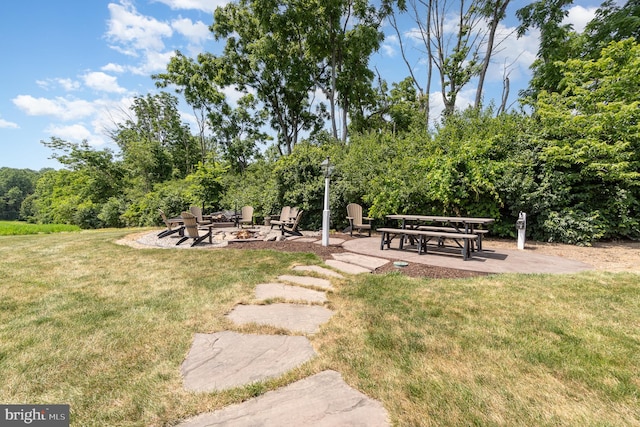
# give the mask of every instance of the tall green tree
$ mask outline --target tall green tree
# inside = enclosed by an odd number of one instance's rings
[[[303,131],[314,133],[322,127],[321,119],[311,111],[311,95],[314,91],[317,74],[316,61],[309,54],[306,35],[315,31],[317,22],[313,21],[308,2],[301,0],[262,1],[254,0],[241,0],[216,9],[211,29],[217,40],[227,39],[219,73],[225,85],[234,85],[241,91],[253,90],[256,96],[270,114],[270,124],[277,134],[277,149],[282,154],[290,154]]]
[[[521,92],[521,96],[533,103],[537,94],[544,90],[549,92],[558,91],[558,87],[563,75],[558,62],[563,62],[575,56],[576,47],[579,43],[576,34],[573,30],[572,25],[562,23],[568,14],[568,8],[574,0],[539,0],[519,9],[516,14],[520,21],[517,32],[518,36],[522,36],[532,28],[539,29],[540,33],[540,43],[536,59],[531,66],[533,75],[528,88]]]
[[[219,156],[225,159],[234,171],[243,171],[251,160],[259,154],[259,146],[265,144],[270,138],[262,129],[268,116],[266,110],[260,107],[255,96],[249,92],[239,99],[234,107],[229,104],[222,90],[225,80],[218,75],[223,66],[223,59],[208,53],[198,55],[197,62],[177,51],[167,67],[167,72],[153,76],[156,80],[159,87],[175,86],[177,92],[183,94],[187,103],[192,106],[198,122],[201,157],[201,163],[205,164]]]
[[[17,169],[4,167],[0,169],[0,219],[9,220],[14,220],[19,219],[22,202],[30,195],[34,192],[35,184],[40,174],[38,172],[28,169]]]
[[[40,142],[54,151],[51,157],[58,161],[68,169],[86,175],[86,187],[80,193],[81,197],[100,203],[119,193],[122,187],[124,176],[124,171],[121,163],[116,160],[116,156],[112,150],[108,149],[98,150],[90,146],[86,140],[77,143],[71,142],[52,136],[49,141]]]
[[[640,43],[640,0],[629,0],[622,6],[612,0],[606,0],[596,12],[595,17],[587,25],[584,32],[584,37],[583,54],[591,58],[597,58],[602,48],[607,46],[612,41],[619,41],[629,38],[633,38]]]
[[[390,0],[383,0],[376,9],[368,0],[278,0],[274,1],[242,0],[216,10],[211,28],[217,39],[226,38],[227,42],[218,75],[226,77],[226,84],[235,85],[241,90],[253,90],[270,115],[270,125],[278,134],[278,151],[288,155],[304,133],[312,136],[323,128],[325,119],[329,120],[332,136],[346,141],[349,116],[363,116],[373,103],[373,74],[368,65],[370,55],[379,48],[383,35],[380,29],[385,16],[390,12]],[[317,89],[323,91],[328,103],[328,108],[314,96]]]
[[[613,43],[603,49],[598,60],[572,59],[557,65],[564,73],[559,85],[561,92],[540,92],[535,111],[544,145],[541,157],[549,170],[562,175],[565,188],[569,189],[564,207],[556,213],[558,219],[549,223],[549,230],[557,233],[562,232],[556,226],[563,217],[589,225],[591,236],[624,236],[636,238],[640,236],[640,113],[640,76],[637,72],[640,67],[640,45],[631,39]]]
[[[217,58],[210,54],[205,53],[198,56],[197,61],[184,55],[177,50],[167,66],[166,72],[152,76],[156,81],[158,87],[163,88],[172,85],[176,88],[176,92],[182,94],[185,100],[192,108],[197,121],[200,153],[200,161],[205,164],[215,151],[215,139],[210,137],[209,131],[214,127],[219,125],[223,110],[228,107],[226,102],[225,96],[216,80]]]
[[[192,172],[199,159],[197,144],[187,125],[182,122],[177,106],[178,102],[176,97],[165,92],[159,94],[136,97],[131,108],[132,115],[123,123],[117,124],[116,129],[111,132],[111,136],[120,148],[124,165],[135,186],[140,188],[144,191],[150,191],[154,183],[162,182],[172,178],[182,178]]]
[[[331,125],[331,133],[334,138],[346,141],[348,133],[348,116],[352,115],[356,119],[365,115],[373,102],[374,92],[372,85],[374,75],[368,64],[369,58],[379,48],[384,36],[380,28],[391,9],[389,1],[382,1],[377,9],[366,0],[344,0],[316,1],[309,3],[309,13],[316,15],[311,19],[316,22],[314,30],[307,35],[307,44],[311,54],[316,57],[319,72],[316,82],[327,98],[329,106],[328,112]]]
[[[33,197],[30,201],[29,214],[35,222],[74,224],[86,228],[96,228],[104,225],[99,215],[103,205],[113,198],[117,198],[123,188],[125,172],[120,162],[116,160],[114,153],[110,149],[96,150],[85,141],[75,143],[52,137],[49,142],[41,141],[44,145],[54,150],[52,157],[58,160],[66,168],[58,171],[46,171],[38,180]]]

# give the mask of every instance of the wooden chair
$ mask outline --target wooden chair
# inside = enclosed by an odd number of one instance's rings
[[[253,226],[253,214],[254,208],[251,206],[244,206],[241,211],[241,216],[238,220],[238,223],[241,228],[244,224],[250,224],[248,225]]]
[[[291,224],[295,219],[297,216],[300,209],[299,207],[292,207],[290,210],[288,219]]]
[[[212,222],[211,220],[204,220],[203,217],[202,210],[200,207],[196,206],[191,206],[190,209],[190,213],[194,215],[198,224],[208,224]]]
[[[281,210],[281,212],[279,217],[280,218],[271,220],[271,228],[272,230],[275,225],[281,226],[280,225],[291,222],[290,217],[290,212],[291,208],[288,206],[284,206]]]
[[[168,219],[166,215],[162,209],[158,209],[164,223],[167,228],[158,234],[158,238],[163,238],[168,236],[172,234],[182,232],[184,228],[182,224],[176,221],[171,221],[173,220]]]
[[[197,220],[195,216],[190,212],[184,211],[181,215],[184,224],[184,228],[186,231],[186,235],[177,242],[176,245],[179,245],[190,238],[193,239],[191,246],[192,247],[203,241],[207,236],[209,239],[209,243],[212,243],[212,231],[209,227],[208,232],[203,235],[200,235]]]
[[[299,223],[301,218],[304,211],[303,210],[299,210],[295,219],[292,223],[286,224],[280,224],[281,235],[289,234],[298,236],[302,236],[302,233],[298,229]]]
[[[353,236],[353,231],[357,229],[359,233],[362,233],[362,230],[368,230],[368,236],[371,237],[371,229],[372,227],[371,222],[374,218],[363,217],[362,212],[363,211],[361,205],[355,203],[351,203],[347,205],[347,218],[350,223],[350,235]],[[363,224],[363,220],[368,222]]]

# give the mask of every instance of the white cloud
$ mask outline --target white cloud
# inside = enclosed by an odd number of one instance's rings
[[[166,71],[166,67],[170,60],[174,56],[174,52],[150,52],[152,51],[146,53],[145,58],[142,64],[136,67],[130,67],[130,71],[134,74],[139,75],[143,75],[147,76],[151,74],[163,71]]]
[[[72,120],[90,116],[94,112],[94,108],[91,102],[83,100],[65,99],[67,98],[57,97],[53,99],[41,98],[36,98],[30,95],[19,95],[12,100],[17,107],[28,115],[33,116],[43,116],[50,115],[65,120]]]
[[[36,80],[36,84],[43,89],[48,90],[52,90],[57,86],[61,87],[66,91],[72,91],[79,90],[81,86],[80,82],[67,78],[51,78],[53,79],[40,80]]]
[[[384,56],[393,57],[397,54],[397,48],[399,45],[398,37],[395,35],[386,35],[384,41],[381,46],[382,51]]]
[[[126,55],[133,56],[138,56],[140,50],[145,51],[159,51],[164,49],[163,37],[170,37],[173,33],[170,25],[164,22],[159,21],[154,18],[142,15],[137,12],[134,7],[129,1],[121,0],[121,4],[110,3],[108,6],[110,13],[110,18],[108,21],[108,30],[106,36],[109,41],[115,44],[111,47]]]
[[[186,9],[199,10],[205,12],[213,13],[218,6],[223,6],[230,2],[228,0],[156,0],[159,2],[164,4],[168,6],[172,9]]]
[[[239,99],[243,97],[245,93],[238,90],[232,86],[228,86],[221,89],[221,91],[225,96],[228,103],[233,106],[236,106]],[[255,94],[255,90],[251,89],[252,88],[247,88],[247,92]]]
[[[60,79],[56,79],[57,83],[61,86],[67,91],[72,91],[80,89],[80,84],[78,81],[72,80],[68,78],[64,79],[62,78],[58,78]]]
[[[95,113],[91,119],[91,123],[95,133],[98,134],[103,135],[115,129],[115,123],[122,123],[131,118],[131,113],[130,108],[133,104],[135,98],[126,96],[115,100],[105,99],[95,100],[94,105]]]
[[[513,27],[505,27],[500,25],[498,29],[498,34],[497,39],[504,39],[501,43],[495,46],[491,62],[491,69],[495,71],[487,74],[487,78],[494,81],[503,79],[505,67],[512,81],[523,78],[528,80],[531,76],[530,67],[536,57],[539,44],[539,32],[536,28],[532,30],[518,39]]]
[[[8,121],[1,118],[0,119],[0,128],[7,128],[18,129],[20,128],[18,124],[13,122]]]
[[[597,7],[590,7],[586,8],[579,5],[577,5],[570,8],[568,15],[563,22],[565,24],[573,24],[573,30],[579,33],[582,33],[587,24],[594,18]]]
[[[127,90],[118,85],[116,77],[107,74],[102,72],[89,72],[83,76],[84,81],[87,86],[95,90],[107,92],[118,93],[123,93]]]
[[[107,143],[105,137],[90,130],[82,123],[65,126],[51,125],[44,130],[49,134],[71,142],[78,142],[86,140],[88,144],[95,147],[103,145]]]
[[[64,139],[70,139],[80,141],[84,139],[88,139],[91,135],[91,133],[84,125],[80,124],[72,124],[74,125],[63,126],[55,125],[51,125],[46,128],[45,132]]]
[[[172,28],[187,38],[190,43],[200,45],[206,40],[212,37],[209,27],[201,21],[194,22],[186,18],[182,18],[172,21]]]
[[[99,99],[91,102],[91,114],[86,116],[90,121],[90,126],[84,121],[66,125],[60,124],[51,124],[45,130],[46,133],[74,142],[79,142],[85,139],[91,146],[99,146],[112,143],[108,135],[110,131],[115,129],[116,123],[121,123],[128,119],[130,114],[130,108],[133,102],[134,98],[130,97],[121,97],[123,98],[113,100],[109,99]]]
[[[123,73],[125,70],[125,68],[119,64],[109,63],[101,68],[102,72],[103,71],[118,73]]]
[[[51,87],[52,82],[51,79],[47,79],[49,80],[36,80],[36,84],[41,88],[45,90],[49,90]]]

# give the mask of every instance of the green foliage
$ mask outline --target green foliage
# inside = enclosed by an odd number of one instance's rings
[[[593,20],[589,22],[585,29],[584,33],[583,56],[590,58],[597,58],[600,54],[601,49],[605,47],[612,41],[620,41],[629,38],[633,38],[640,43],[640,2],[637,0],[629,0],[622,6],[611,0],[606,0],[598,9]]]
[[[590,246],[593,241],[602,238],[605,234],[606,224],[601,221],[598,211],[586,212],[569,208],[565,208],[560,212],[550,212],[544,222],[544,228],[550,242],[558,241],[563,243],[574,244],[582,246]]]
[[[18,221],[0,221],[0,236],[42,234],[47,234],[61,232],[67,232],[78,231],[81,229],[77,226],[58,224],[30,224]]]
[[[89,200],[88,201],[84,201],[78,204],[72,217],[72,223],[79,226],[84,229],[93,229],[103,227],[105,224],[100,219],[98,215],[100,212],[100,206]]]
[[[243,173],[231,173],[224,177],[224,183],[225,191],[220,201],[219,208],[222,209],[241,210],[242,206],[248,205],[254,207],[254,215],[258,218],[266,216],[279,214],[281,207],[277,197],[276,184],[276,180],[273,171],[276,163],[259,160],[250,165]]]
[[[218,163],[212,164],[204,164],[200,163],[195,172],[186,177],[186,181],[189,185],[186,194],[186,198],[190,200],[192,204],[199,206],[218,206],[223,188],[223,175],[227,172],[227,168]]]
[[[243,171],[254,158],[258,157],[258,145],[266,142],[269,138],[261,129],[268,115],[265,109],[259,110],[255,96],[246,94],[238,100],[236,108],[232,108],[226,100],[221,87],[224,81],[218,72],[224,65],[224,61],[209,53],[199,54],[197,62],[178,51],[168,64],[166,73],[153,76],[157,81],[157,86],[165,87],[171,84],[177,87],[176,91],[183,94],[187,103],[192,106],[198,123],[201,161],[204,164],[217,149],[221,149],[221,154],[234,171]]]
[[[211,29],[217,39],[227,39],[222,59],[215,70],[225,85],[235,85],[242,90],[248,87],[254,89],[258,98],[264,105],[270,116],[270,125],[278,134],[277,146],[281,154],[289,154],[297,143],[300,130],[314,131],[320,126],[319,118],[309,111],[309,94],[315,86],[314,76],[317,71],[316,60],[308,54],[305,35],[313,33],[318,22],[312,18],[313,9],[297,2],[262,2],[251,0],[241,0],[216,9]]]
[[[572,4],[574,0],[538,0],[520,9],[516,13],[521,22],[518,28],[518,35],[522,37],[530,28],[537,28],[540,32],[540,44],[536,59],[532,65],[533,76],[529,84],[529,88],[523,93],[528,100],[534,100],[541,90],[556,91],[562,76],[562,71],[558,65],[557,61],[564,61],[575,56],[576,46],[576,35],[573,31],[571,25],[563,23],[568,14],[568,6]]]
[[[129,185],[141,187],[145,191],[150,191],[154,184],[173,178],[181,179],[193,171],[193,167],[201,158],[195,138],[190,133],[188,125],[182,122],[178,109],[178,98],[163,91],[159,94],[135,97],[131,110],[134,115],[123,123],[117,124],[117,129],[111,132],[111,136],[120,148],[122,155],[122,166],[130,179]]]
[[[363,201],[370,206],[369,216],[381,219],[387,214],[394,213],[416,212],[421,211],[426,201],[422,176],[418,162],[424,155],[425,144],[429,136],[423,132],[403,134],[395,138],[389,133],[379,135],[369,134],[364,142],[368,148],[358,154],[364,155],[377,164],[373,168],[367,182],[362,182],[365,192],[362,196]],[[375,148],[375,140],[381,141],[379,148]]]
[[[306,211],[302,219],[302,226],[311,229],[319,229],[321,225],[324,195],[324,176],[321,164],[327,157],[331,157],[331,163],[335,165],[338,161],[337,155],[332,157],[331,145],[325,146],[312,145],[308,140],[297,145],[290,156],[284,156],[277,160],[274,170],[276,194],[281,206],[297,206]],[[338,173],[334,173],[332,180],[337,179]]]
[[[640,66],[640,46],[632,38],[625,41],[612,43],[602,51],[601,57],[595,61],[570,60],[561,65],[564,71],[561,93],[548,93],[543,91],[538,98],[536,109],[543,146],[540,158],[548,170],[563,174],[568,195],[564,205],[571,212],[585,212],[577,217],[600,218],[602,233],[595,229],[591,238],[596,239],[603,235],[617,235],[624,230],[625,237],[640,238],[640,230],[637,221],[640,190],[640,94],[637,89],[640,85],[640,78],[637,72]],[[566,221],[574,223],[571,214]]]
[[[0,170],[0,219],[13,220],[20,218],[27,219],[21,216],[21,206],[23,202],[29,195],[33,193],[39,173],[28,169],[15,169],[2,167]]]
[[[125,199],[118,197],[112,197],[103,204],[99,214],[98,213],[98,218],[105,227],[123,227],[125,224],[121,217],[122,213],[126,210],[127,205]]]
[[[168,217],[178,216],[182,211],[187,210],[193,204],[199,205],[199,203],[190,198],[189,190],[190,186],[185,180],[174,180],[154,185],[153,191],[147,193],[139,199],[132,202],[121,216],[122,220],[126,226],[143,226],[158,225],[162,222],[158,209],[162,209]]]

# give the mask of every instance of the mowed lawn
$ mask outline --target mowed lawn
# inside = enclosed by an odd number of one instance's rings
[[[229,329],[247,333],[287,333],[270,327],[236,327],[224,317],[238,303],[253,303],[255,284],[273,281],[296,264],[320,264],[321,260],[310,254],[225,249],[209,250],[136,249],[114,243],[132,230],[110,230],[0,237],[0,403],[70,404],[73,426],[123,426],[174,425],[184,418],[242,401],[326,369],[339,370],[347,383],[381,402],[389,412],[391,424],[402,426],[514,425],[640,425],[640,275],[589,272],[575,275],[502,275],[460,280],[417,280],[398,275],[363,275],[335,281],[328,306],[337,313],[316,335],[309,337],[319,357],[278,379],[218,393],[193,393],[183,390],[180,368],[196,333],[210,333]]]

